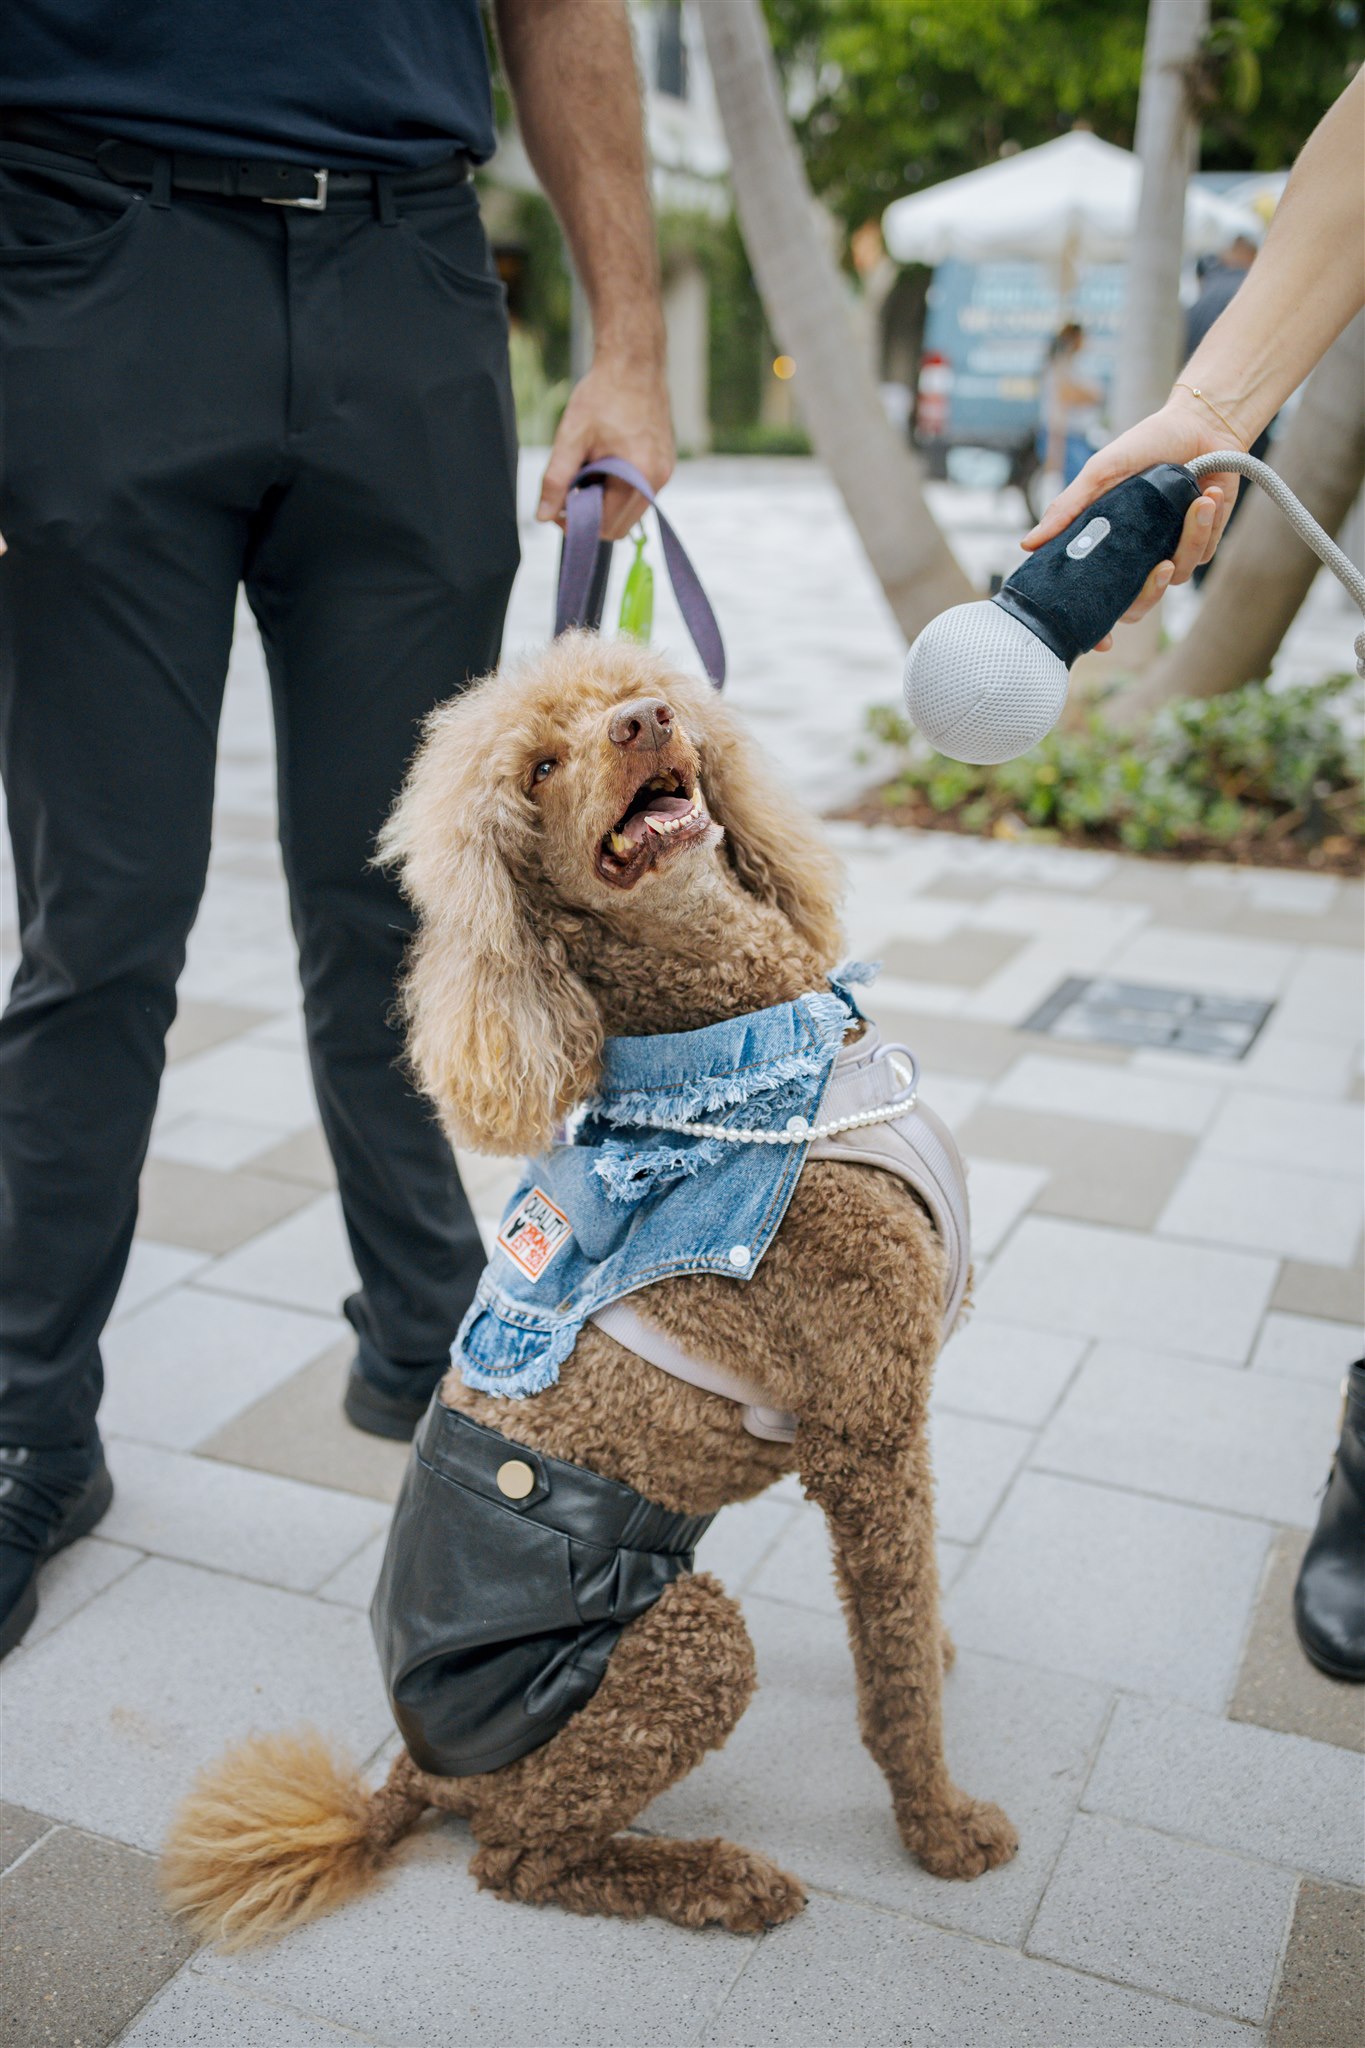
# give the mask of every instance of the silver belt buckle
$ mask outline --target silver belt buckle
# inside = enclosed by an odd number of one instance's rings
[[[326,168],[314,170],[315,192],[312,197],[283,198],[265,197],[263,203],[295,208],[303,210],[326,211],[329,173]]]

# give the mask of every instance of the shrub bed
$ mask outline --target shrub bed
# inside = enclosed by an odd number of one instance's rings
[[[905,756],[891,779],[840,815],[861,820],[998,837],[1029,837],[1067,844],[1264,865],[1302,866],[1350,875],[1365,872],[1365,794],[1362,790],[1359,733],[1361,685],[1346,675],[1273,693],[1259,682],[1222,695],[1167,705],[1139,735],[1120,733],[1097,712],[1075,731],[1056,731],[1025,756],[993,768],[959,763],[926,748],[897,710],[876,706],[867,716],[872,735]]]

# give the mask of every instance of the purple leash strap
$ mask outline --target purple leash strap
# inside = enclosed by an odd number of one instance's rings
[[[610,456],[583,466],[566,495],[566,532],[562,547],[555,617],[555,637],[574,627],[600,628],[612,544],[601,540],[603,477],[619,478],[641,494],[656,511],[665,559],[678,607],[711,683],[720,690],[726,678],[726,657],[717,619],[695,570],[675,532],[658,505],[656,494],[641,473],[631,463]]]

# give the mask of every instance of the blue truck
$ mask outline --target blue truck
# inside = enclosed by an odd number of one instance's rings
[[[1085,346],[1075,365],[1079,378],[1108,390],[1112,387],[1122,309],[1123,265],[1081,265],[1073,288],[1063,296],[1057,272],[1033,262],[948,263],[936,267],[928,291],[912,429],[914,444],[925,456],[931,476],[945,477],[959,467],[954,451],[986,449],[1002,459],[993,466],[999,481],[1020,487],[1036,514],[1034,487],[1041,471],[1037,453],[1041,380],[1049,340],[1066,319],[1079,320],[1085,331]]]

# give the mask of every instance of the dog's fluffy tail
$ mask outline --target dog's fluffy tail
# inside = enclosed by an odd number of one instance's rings
[[[331,1909],[363,1891],[427,1806],[419,1772],[405,1752],[397,1759],[384,1786],[372,1794],[349,1763],[313,1730],[296,1734],[253,1736],[200,1775],[173,1822],[162,1860],[162,1885],[171,1911],[184,1917],[199,1936],[228,1948],[241,1948]]]

